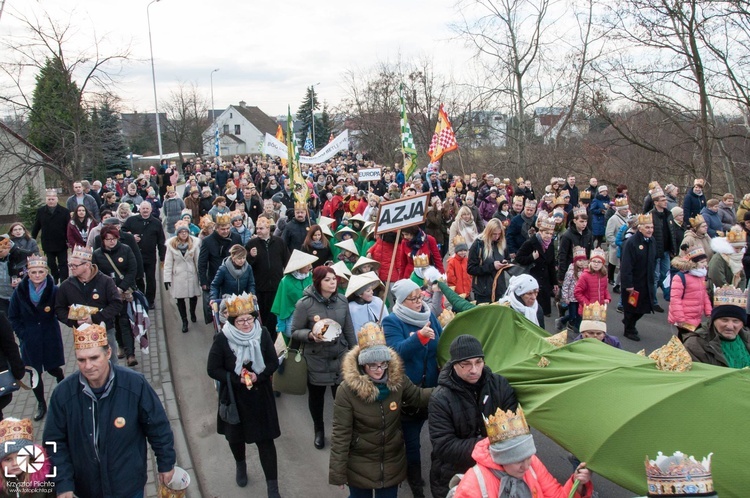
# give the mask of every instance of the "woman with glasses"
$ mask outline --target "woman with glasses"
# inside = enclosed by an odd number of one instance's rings
[[[265,476],[269,498],[279,498],[277,456],[274,440],[280,436],[280,430],[271,379],[278,366],[278,359],[268,330],[260,324],[254,295],[230,295],[223,301],[229,316],[220,333],[216,334],[207,360],[207,372],[211,378],[221,383],[219,397],[220,403],[229,404],[232,396],[236,402],[240,422],[236,424],[226,422],[217,413],[217,432],[225,436],[236,462],[236,482],[239,487],[244,487],[248,484],[245,444],[253,444],[257,446],[261,466]]]
[[[395,303],[389,316],[383,319],[383,327],[388,346],[394,349],[403,360],[405,372],[410,381],[420,387],[436,387],[439,370],[436,357],[438,340],[443,331],[436,316],[423,301],[423,295],[419,286],[413,280],[403,279],[393,284],[392,291]],[[421,475],[420,434],[427,417],[427,411],[412,405],[403,406],[401,420],[406,448],[407,478],[414,497],[423,497],[424,482]]]
[[[417,388],[405,374],[403,362],[397,353],[386,345],[384,333],[377,324],[371,322],[364,325],[358,335],[358,345],[345,356],[342,364],[343,380],[335,400],[332,441],[329,468],[329,483],[343,488],[348,485],[351,498],[368,497],[389,498],[397,496],[399,484],[407,477],[404,441],[400,429],[400,417],[402,404],[426,408],[432,390]]]

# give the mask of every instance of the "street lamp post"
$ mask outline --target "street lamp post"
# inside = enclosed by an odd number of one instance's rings
[[[314,87],[320,84],[320,82],[310,86],[311,92],[311,115],[312,129],[312,133],[313,151],[316,147],[315,134],[315,129],[314,110],[315,96],[314,91]]]
[[[211,98],[211,105],[212,107],[211,112],[211,116],[212,122],[215,122],[214,102],[213,85],[213,73],[217,72],[221,69],[217,68],[210,72]]]
[[[152,40],[150,21],[149,9],[152,4],[161,0],[152,0],[147,6],[147,19],[149,38],[149,44],[151,59],[152,79],[154,95],[155,107],[156,123],[157,137],[160,166],[163,154],[161,133],[160,126],[160,121],[158,107],[158,102],[156,86],[154,63]]]

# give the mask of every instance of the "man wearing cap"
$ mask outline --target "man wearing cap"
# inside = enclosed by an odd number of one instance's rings
[[[100,218],[98,205],[92,196],[84,192],[84,188],[81,181],[77,181],[73,183],[73,188],[74,194],[67,199],[66,203],[67,211],[74,212],[78,205],[84,205],[91,215],[97,222]]]
[[[685,219],[693,218],[701,212],[704,207],[706,207],[706,198],[703,190],[704,190],[705,181],[702,179],[695,179],[692,189],[688,190],[683,200],[683,207]]]
[[[60,383],[52,393],[43,439],[50,447],[50,457],[57,471],[54,478],[56,495],[61,498],[86,497],[143,497],[147,478],[147,440],[155,454],[160,484],[166,484],[173,478],[175,461],[174,439],[168,418],[158,397],[143,375],[115,365],[110,362],[112,353],[104,329],[98,325],[85,323],[73,330],[75,353],[80,373],[70,375]]]
[[[715,365],[739,369],[750,366],[750,331],[747,326],[747,292],[730,286],[715,289],[713,301],[714,306],[709,322],[702,325],[693,332],[684,334],[684,345],[694,361]]]
[[[621,253],[621,285],[624,291],[622,295],[624,307],[624,336],[634,341],[641,341],[635,324],[644,314],[653,312],[653,307],[655,288],[654,282],[656,254],[656,245],[653,239],[653,217],[649,214],[638,216],[638,231],[623,243]]]
[[[156,275],[157,259],[163,263],[166,254],[165,237],[161,224],[157,218],[151,216],[152,207],[149,201],[143,201],[139,207],[139,216],[130,216],[122,227],[122,231],[131,233],[135,238],[142,254],[145,283],[145,287],[143,279],[139,280],[138,285],[139,289],[144,292],[149,304],[149,309],[154,309],[154,304],[156,293]]]
[[[58,197],[56,189],[47,189],[45,199],[45,206],[41,206],[37,211],[34,225],[31,234],[32,239],[36,239],[41,230],[41,244],[48,261],[50,272],[54,280],[61,282],[68,278],[67,257],[67,227],[70,222],[70,211],[64,207],[58,204]]]
[[[518,405],[515,392],[506,378],[493,372],[484,362],[484,354],[481,343],[471,335],[460,335],[451,343],[449,360],[439,374],[438,385],[432,393],[429,406],[429,430],[432,447],[432,464],[430,474],[431,493],[434,498],[444,498],[448,491],[449,482],[456,473],[464,473],[476,463],[471,455],[477,442],[487,436],[483,418],[495,413],[497,408],[515,411]]]
[[[657,303],[657,291],[661,287],[665,301],[670,301],[670,286],[664,286],[664,280],[669,276],[671,260],[679,251],[674,230],[672,213],[667,209],[667,197],[661,188],[657,186],[651,190],[651,198],[655,207],[648,213],[652,215],[654,227],[653,237],[656,249],[656,257],[654,283],[653,310],[661,313],[665,310]]]

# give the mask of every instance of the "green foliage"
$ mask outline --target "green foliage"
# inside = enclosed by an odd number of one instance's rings
[[[304,125],[298,134],[298,142],[301,148],[304,144],[307,136],[311,129],[313,120],[313,106],[316,111],[320,108],[320,102],[318,96],[315,92],[314,85],[306,89],[305,95],[295,115],[297,121],[301,121]],[[316,150],[318,149],[317,144],[321,143],[318,130],[320,121],[317,117],[315,120],[315,134]],[[327,136],[322,143],[326,144]]]
[[[334,130],[334,123],[332,117],[329,112],[327,103],[324,103],[322,112],[320,118],[316,119],[315,138],[315,149],[318,150],[323,147],[328,143],[331,134]]]
[[[134,154],[147,155],[155,154],[158,150],[158,146],[156,137],[155,126],[153,115],[144,114],[140,118],[140,122],[136,133],[132,135],[127,145]]]
[[[29,230],[34,225],[37,210],[42,204],[42,200],[39,194],[33,186],[31,182],[26,185],[26,190],[21,199],[19,207],[19,216],[21,221]]]

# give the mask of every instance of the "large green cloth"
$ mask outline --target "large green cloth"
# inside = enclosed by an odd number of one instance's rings
[[[279,284],[275,298],[271,308],[271,312],[283,320],[287,319],[293,314],[297,301],[302,297],[304,289],[308,286],[312,284],[312,278],[311,274],[303,280],[298,280],[290,274],[286,274],[282,279]]]
[[[691,371],[682,373],[658,371],[653,360],[618,349],[592,339],[578,341],[556,349],[543,339],[549,335],[510,308],[489,304],[458,314],[445,328],[438,346],[438,360],[442,365],[449,357],[450,342],[460,334],[470,334],[482,341],[487,365],[510,380],[531,425],[546,434],[602,476],[638,494],[647,493],[644,461],[647,455],[653,459],[659,451],[670,455],[677,450],[700,459],[713,452],[712,470],[716,490],[721,498],[744,498],[748,496],[746,453],[750,433],[750,371],[694,363]],[[538,366],[542,356],[550,362],[546,367]]]

